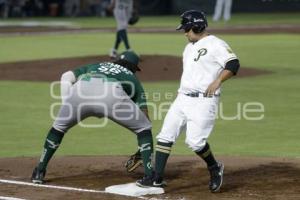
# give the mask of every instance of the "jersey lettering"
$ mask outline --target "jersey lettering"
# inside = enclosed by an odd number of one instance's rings
[[[106,74],[116,75],[117,74],[121,74],[119,73],[123,72],[127,74],[132,74],[132,72],[131,72],[126,68],[122,66],[112,63],[104,63],[106,64],[101,64],[99,68],[98,67],[99,72]]]
[[[202,49],[198,50],[198,57],[193,59],[195,60],[193,61],[198,61],[202,55],[203,56],[206,55],[207,51],[207,49],[205,48],[200,48]]]

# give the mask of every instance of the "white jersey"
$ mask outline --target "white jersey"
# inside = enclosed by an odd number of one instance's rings
[[[127,29],[128,23],[129,20],[132,14],[133,8],[133,0],[115,0],[114,15],[117,22],[117,30]]]
[[[187,44],[184,50],[183,55],[183,71],[181,79],[181,83],[178,92],[184,94],[200,92],[205,92],[209,85],[215,80],[216,80],[224,68],[227,62],[234,59],[237,59],[237,57],[232,51],[228,44],[224,41],[212,35],[210,35],[205,37],[194,43]],[[214,93],[216,94],[220,94],[220,88]]]
[[[133,6],[133,0],[115,0],[115,3],[114,12],[118,12],[130,14],[132,12]]]

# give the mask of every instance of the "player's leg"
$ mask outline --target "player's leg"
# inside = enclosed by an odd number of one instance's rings
[[[129,50],[130,48],[129,42],[128,38],[127,31],[128,30],[124,29],[120,31],[120,36],[122,40],[124,43],[126,50]]]
[[[210,177],[209,188],[211,192],[219,192],[220,189],[222,185],[223,180],[223,176],[224,166],[221,162],[216,161],[216,160],[208,143],[206,143],[204,147],[200,150],[199,151],[195,151],[195,153],[199,156],[207,163],[207,167],[210,174]]]
[[[114,47],[112,50],[111,48],[110,57],[115,58],[117,57],[117,51],[121,42],[123,41],[126,49],[130,49],[130,47],[127,35],[127,31],[128,23],[126,20],[126,16],[124,12],[119,10],[115,10],[114,13],[115,18],[117,25],[117,29],[115,42]]]
[[[130,46],[127,32],[128,26],[128,22],[130,18],[132,11],[132,9],[128,9],[126,13],[126,10],[124,15],[127,17],[125,17],[123,22],[124,24],[123,23],[124,28],[122,29],[124,30],[122,34],[122,37],[126,50],[130,50]]]
[[[217,162],[213,154],[207,141],[210,131],[213,127],[213,124],[209,124],[210,127],[208,127],[204,128],[200,125],[192,121],[188,121],[187,124],[186,141],[185,141],[192,150],[206,162],[208,168],[213,166],[213,165],[217,164]],[[209,122],[212,123],[214,122]]]
[[[111,118],[112,120],[136,133],[137,137],[139,152],[140,152],[143,165],[144,169],[145,177],[151,177],[153,172],[152,163],[153,145],[153,141],[150,121],[146,118],[142,112],[136,110],[142,117],[137,118],[132,120],[128,123],[127,124],[126,120],[121,119]],[[139,160],[136,160],[136,162],[139,162]],[[136,163],[135,163],[136,166],[138,164]]]
[[[152,134],[151,127],[152,129],[151,123],[146,116],[130,98],[126,94],[120,87],[118,97],[123,95],[123,99],[113,105],[115,107],[112,109],[108,109],[112,112],[109,112],[109,118],[122,126],[136,133],[137,137],[138,145],[144,165],[145,176],[151,176],[153,171],[151,162],[153,151],[153,143]]]
[[[55,152],[59,146],[65,134],[57,130],[52,127],[49,131],[45,141],[43,151],[38,164],[36,168],[34,169],[31,179],[33,183],[41,184],[44,182],[44,178],[46,174],[46,170],[48,163]]]
[[[122,17],[119,11],[118,10],[114,10],[113,14],[117,24],[116,33],[115,41],[114,46],[110,51],[109,56],[112,58],[116,58],[117,56],[117,51],[122,40],[121,35],[121,31],[120,26],[121,28],[120,21],[120,20]]]
[[[122,42],[123,40],[126,50],[130,49],[129,41],[128,38],[127,34],[128,22],[128,15],[125,10],[121,10],[123,11],[119,13],[119,18],[117,19],[118,21],[118,27],[117,27],[120,33],[120,36]]]
[[[172,145],[174,144],[177,138],[185,126],[186,122],[186,118],[182,111],[182,106],[181,108],[180,103],[182,100],[181,96],[178,96],[174,102],[171,106],[164,120],[162,128],[160,132],[157,136],[157,142],[155,152],[155,175],[153,185],[159,187],[163,187],[165,184],[164,180],[163,182],[165,168],[167,163],[167,161],[171,152]]]
[[[222,14],[222,11],[224,0],[216,0],[215,9],[214,7],[213,21],[218,21],[220,18]]]
[[[50,160],[60,145],[64,136],[68,129],[75,125],[77,122],[76,117],[76,113],[74,113],[74,110],[71,104],[66,102],[66,103],[61,106],[59,113],[57,117],[47,135],[45,140],[43,149],[42,154],[39,160],[39,162],[36,168],[35,168],[31,178],[32,182],[40,184],[43,183],[46,172],[47,167]]]
[[[191,101],[194,101],[193,106],[186,107],[185,111],[189,119],[187,123],[186,142],[193,151],[206,162],[209,171],[211,176],[211,179],[209,185],[211,192],[218,192],[222,184],[223,176],[223,169],[224,167],[222,163],[217,162],[207,141],[207,140],[213,129],[218,106],[218,98],[215,97],[211,98],[199,98],[190,98]]]
[[[118,49],[121,42],[121,38],[120,34],[121,34],[120,30],[117,30],[116,35],[114,46],[110,51],[109,54],[110,58],[113,59],[117,58],[118,54]]]
[[[153,170],[152,164],[153,146],[153,142],[152,133],[151,129],[147,129],[137,133],[137,135],[138,147],[141,154],[141,157],[144,164],[144,169],[145,177],[149,177],[152,176]]]
[[[164,172],[167,161],[171,151],[171,148],[176,139],[179,135],[181,130],[185,123],[184,116],[181,117],[180,108],[177,102],[180,101],[177,99],[172,105],[168,112],[166,117],[164,123],[162,130],[157,137],[158,141],[156,146],[155,159],[155,172],[152,177],[146,177],[136,182],[137,185],[143,187],[151,187],[155,186],[157,187],[161,187],[165,186],[165,182],[163,180]]]
[[[90,114],[89,110],[84,107],[78,106],[87,100],[81,97],[80,97],[76,91],[80,91],[82,85],[77,82],[72,88],[70,97],[66,99],[61,107],[55,120],[45,139],[43,151],[38,164],[34,170],[32,176],[32,182],[41,184],[45,180],[43,180],[45,176],[47,167],[49,162],[60,145],[62,141],[65,134],[71,128],[79,122],[89,116]],[[83,88],[83,90],[88,90],[87,88]]]
[[[227,21],[231,18],[231,14],[232,0],[227,0],[225,1],[224,10],[223,17],[225,21]]]
[[[141,158],[143,162],[144,172],[146,177],[152,176],[152,172],[153,170],[152,165],[153,143],[152,133],[151,129],[152,127],[150,122],[147,118],[145,114],[129,99],[125,100],[127,101],[121,103],[118,108],[114,110],[114,115],[111,115],[109,118],[117,123],[130,130],[136,133],[139,151],[141,155]]]

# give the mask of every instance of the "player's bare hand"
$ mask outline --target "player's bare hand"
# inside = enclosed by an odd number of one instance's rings
[[[204,94],[204,97],[212,97],[215,93],[218,88],[220,88],[222,81],[219,79],[217,79],[211,83],[208,87]]]

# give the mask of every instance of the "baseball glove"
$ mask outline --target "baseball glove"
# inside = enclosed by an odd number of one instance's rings
[[[140,151],[139,150],[134,154],[130,156],[130,157],[125,164],[125,169],[126,167],[127,172],[132,172],[141,165],[143,164],[143,161],[142,160]]]
[[[133,25],[137,23],[139,20],[139,15],[137,11],[133,11],[132,15],[129,20],[128,23],[129,25]]]

